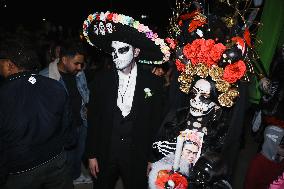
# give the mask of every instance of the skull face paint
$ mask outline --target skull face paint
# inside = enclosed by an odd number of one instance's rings
[[[109,34],[113,32],[112,25],[111,23],[107,23],[106,25],[107,31]]]
[[[105,27],[104,23],[100,22],[99,25],[99,31],[101,35],[105,35]]]
[[[216,105],[217,104],[210,100],[211,95],[210,93],[211,85],[209,82],[204,79],[201,79],[197,81],[193,87],[192,91],[193,95],[193,98],[190,99],[190,114],[193,116],[197,117],[205,115],[209,113]]]
[[[121,42],[117,41],[112,41],[111,45],[112,49],[112,55],[114,64],[115,62],[116,69],[121,70],[122,70],[129,66],[134,60],[134,47],[126,43]]]

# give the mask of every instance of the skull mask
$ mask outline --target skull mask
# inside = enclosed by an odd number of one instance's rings
[[[112,33],[113,32],[112,25],[111,23],[107,23],[106,25],[107,31],[108,33]]]
[[[99,32],[98,26],[97,28],[97,25],[94,25],[94,32],[97,36]]]
[[[105,26],[103,22],[100,22],[99,25],[99,31],[101,35],[105,35]]]
[[[211,84],[207,81],[205,79],[201,79],[197,81],[193,87],[192,92],[193,97],[190,100],[190,114],[196,117],[203,116],[209,113],[216,105],[217,104],[210,99],[211,95],[210,88],[211,90]]]
[[[135,55],[134,52],[134,47],[126,43],[121,42],[117,41],[112,41],[111,48],[112,46],[112,55],[114,63],[115,63],[116,69],[121,70],[122,70],[128,67],[134,60]]]

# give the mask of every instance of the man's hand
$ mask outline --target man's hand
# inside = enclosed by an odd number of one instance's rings
[[[96,158],[92,158],[94,159],[89,159],[89,169],[92,175],[93,175],[96,179],[98,175],[97,175],[99,172],[99,167],[98,162]]]

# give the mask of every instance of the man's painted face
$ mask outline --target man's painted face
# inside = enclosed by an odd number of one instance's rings
[[[134,55],[134,47],[126,43],[121,42],[117,41],[112,41],[111,48],[112,46],[112,52],[113,62],[115,63],[116,69],[121,70],[122,70],[129,66],[133,61],[135,56]]]

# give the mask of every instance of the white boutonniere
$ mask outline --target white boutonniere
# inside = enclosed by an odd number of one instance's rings
[[[152,94],[150,89],[148,88],[144,88],[145,96],[145,98],[151,97],[153,94]]]

